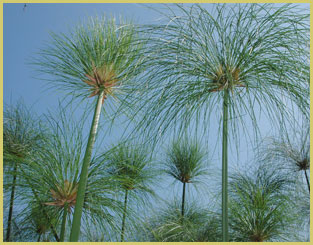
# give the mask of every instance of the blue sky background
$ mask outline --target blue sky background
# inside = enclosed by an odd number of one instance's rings
[[[4,102],[15,101],[20,97],[24,98],[26,104],[35,104],[34,107],[39,113],[45,111],[47,107],[56,106],[58,95],[54,93],[43,93],[43,82],[32,78],[32,68],[25,63],[43,46],[45,42],[49,40],[49,32],[52,31],[56,33],[62,32],[66,32],[68,28],[74,25],[80,20],[87,16],[106,13],[106,14],[117,16],[121,15],[140,23],[144,23],[151,22],[159,17],[157,13],[139,4],[28,4],[24,12],[24,4],[4,4]]]
[[[6,4],[4,6],[4,80],[3,84],[4,92],[4,104],[14,104],[22,98],[27,106],[32,106],[32,109],[39,115],[50,110],[54,111],[57,110],[59,101],[62,97],[61,93],[45,89],[45,82],[35,79],[33,68],[27,64],[40,48],[42,48],[49,39],[49,32],[52,31],[56,33],[65,32],[72,26],[85,17],[91,16],[96,14],[100,15],[104,14],[118,17],[119,15],[134,20],[135,23],[156,23],[162,18],[160,14],[142,4],[110,4],[106,3],[100,4],[28,4],[24,10],[24,4]],[[221,138],[217,139],[217,131],[213,131],[210,135],[210,140],[206,142],[205,146],[210,148],[210,159],[212,171],[218,174],[211,180],[216,181],[220,179],[221,161]],[[249,160],[253,157],[253,150],[256,146],[243,139],[239,148],[239,154],[237,155],[234,148],[229,157],[229,163],[230,169],[235,169],[239,166],[244,167]],[[263,137],[270,136],[274,134],[272,126],[266,119],[263,114],[260,114],[260,129]],[[163,179],[163,188],[159,194],[166,199],[178,190],[177,189],[166,188],[171,179]],[[120,136],[120,130],[116,127],[107,139],[106,145],[113,142],[117,142]],[[155,8],[164,9],[164,6],[157,4],[149,4]],[[215,193],[221,189],[212,189],[208,190],[206,186],[203,190]],[[309,4],[301,4],[301,7],[309,8]],[[217,123],[213,117],[211,124]],[[192,190],[190,194],[197,196]],[[165,148],[168,141],[164,141]]]

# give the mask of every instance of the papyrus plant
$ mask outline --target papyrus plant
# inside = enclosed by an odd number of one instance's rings
[[[88,169],[96,136],[101,110],[106,112],[105,116],[108,121],[112,119],[109,115],[113,113],[129,112],[128,94],[131,87],[132,79],[137,72],[137,68],[140,58],[142,43],[138,41],[138,34],[134,25],[127,21],[95,17],[73,28],[68,33],[54,34],[51,35],[51,42],[38,53],[39,57],[34,62],[37,70],[45,74],[50,86],[65,92],[69,100],[74,99],[84,100],[90,97],[94,100],[94,113],[79,180],[70,241],[78,241],[79,235],[83,205],[88,177]]]
[[[277,6],[272,4],[212,4],[208,5],[193,5],[189,7],[177,4],[175,8],[169,7],[168,14],[163,14],[167,20],[164,24],[147,25],[144,31],[150,36],[149,43],[146,53],[145,74],[144,78],[145,86],[144,95],[138,97],[138,103],[142,105],[143,119],[137,128],[152,135],[165,135],[168,129],[179,129],[184,130],[190,126],[195,126],[204,130],[210,128],[211,116],[215,114],[217,127],[222,130],[222,203],[223,241],[228,241],[227,169],[228,145],[229,141],[235,148],[240,141],[243,132],[248,132],[248,124],[252,125],[254,133],[258,132],[259,120],[258,116],[261,111],[271,123],[278,122],[282,125],[293,120],[293,113],[298,110],[303,112],[308,119],[309,111],[309,63],[308,59],[309,27],[309,16],[307,11],[298,9],[292,5]],[[234,136],[238,141],[230,141],[229,136]]]

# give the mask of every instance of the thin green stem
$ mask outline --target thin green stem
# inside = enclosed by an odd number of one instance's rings
[[[60,242],[64,242],[65,235],[66,231],[66,222],[68,210],[68,203],[65,203],[63,213],[63,217],[61,227],[60,238]]]
[[[98,125],[101,112],[102,102],[104,95],[104,90],[102,90],[98,97],[97,104],[95,110],[91,127],[87,145],[80,177],[75,208],[73,218],[73,222],[70,237],[70,242],[77,242],[79,238],[81,221],[82,212],[85,195],[86,187],[87,186],[88,170],[90,163],[92,152],[93,146],[95,142]]]
[[[5,241],[9,242],[10,240],[11,226],[13,211],[14,200],[15,194],[16,181],[17,175],[17,163],[14,163],[14,174],[12,184],[10,204],[9,208],[9,212],[7,228],[6,239]]]
[[[37,241],[38,242],[40,242],[41,236],[41,234],[39,234]]]
[[[307,174],[306,170],[304,170],[305,175],[308,188],[308,189],[310,193],[310,184]]]
[[[185,199],[185,192],[186,184],[187,183],[183,182],[183,186],[182,199],[182,204],[181,211],[182,217],[184,217],[184,213]]]
[[[124,242],[125,227],[126,219],[127,204],[128,196],[128,190],[126,190],[125,193],[124,205],[123,216],[122,224],[121,235],[121,242]]]
[[[228,195],[227,191],[228,179],[227,153],[228,153],[227,147],[228,125],[228,108],[229,92],[226,88],[226,90],[224,90],[223,111],[223,132],[222,153],[222,236],[223,242],[227,242],[229,241],[228,234]]]

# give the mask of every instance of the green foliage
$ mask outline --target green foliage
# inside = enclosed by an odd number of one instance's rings
[[[259,158],[265,163],[270,164],[277,165],[277,167],[284,171],[286,175],[294,174],[296,172],[305,172],[310,169],[310,129],[309,125],[301,126],[298,125],[287,132],[284,132],[277,137],[273,137],[265,139],[263,143]]]
[[[288,240],[292,234],[293,226],[296,219],[292,208],[294,204],[290,195],[290,181],[280,174],[278,169],[272,168],[267,168],[262,164],[255,172],[238,173],[233,175],[229,184],[230,188],[230,225],[232,232],[232,240],[236,241],[253,242],[277,241]]]
[[[167,152],[165,163],[165,173],[171,176],[177,180],[183,183],[196,183],[201,180],[201,177],[208,174],[204,159],[206,155],[206,153],[202,148],[198,142],[189,140],[185,138],[186,139],[179,139],[173,142]]]
[[[169,14],[164,16],[168,22],[166,24],[146,26],[143,31],[149,35],[145,64],[146,76],[143,76],[144,89],[138,98],[139,108],[143,111],[141,120],[137,127],[139,131],[158,140],[170,129],[178,132],[187,130],[191,127],[195,127],[203,136],[210,127],[212,120],[211,115],[216,113],[219,131],[223,123],[223,146],[222,203],[223,241],[228,242],[227,193],[227,136],[230,135],[238,141],[230,145],[238,148],[242,133],[250,133],[247,126],[247,118],[256,137],[258,136],[259,114],[264,113],[272,124],[279,123],[281,127],[293,120],[294,106],[309,119],[309,61],[303,58],[308,58],[309,28],[309,12],[301,12],[293,6],[288,4],[277,7],[271,4],[217,4],[208,9],[196,4],[188,8],[181,5],[176,5],[176,9],[169,8]]]
[[[3,115],[3,146],[4,180],[4,199],[8,199],[8,195],[10,195],[8,218],[6,230],[5,241],[9,241],[16,239],[11,237],[12,224],[15,218],[13,210],[16,205],[14,202],[19,196],[19,191],[23,191],[23,189],[19,190],[20,184],[20,178],[24,178],[20,168],[23,168],[22,164],[26,163],[28,158],[36,151],[40,150],[41,145],[44,140],[46,135],[42,129],[40,119],[36,116],[24,105],[22,100],[19,100],[16,105],[6,105]],[[17,206],[20,206],[21,200],[18,200]],[[16,234],[16,230],[12,232]]]
[[[115,146],[105,154],[106,163],[108,167],[108,171],[112,179],[118,186],[124,190],[129,190],[137,192],[143,191],[152,194],[153,192],[148,185],[152,182],[155,175],[155,173],[151,165],[152,160],[151,155],[146,146],[132,142],[123,142]]]
[[[221,127],[222,116],[223,90],[229,91],[228,113],[229,117],[230,131],[238,139],[243,137],[238,135],[240,126],[247,132],[247,119],[251,119],[255,134],[258,132],[258,115],[260,111],[265,113],[270,121],[282,124],[292,120],[292,112],[285,101],[294,103],[308,118],[309,112],[309,63],[307,59],[308,55],[309,31],[309,15],[307,11],[301,11],[294,6],[288,4],[278,7],[272,4],[218,4],[205,8],[201,5],[194,4],[190,8],[179,5],[174,8],[169,8],[170,15],[163,14],[168,24],[146,26],[144,30],[150,37],[146,52],[145,68],[147,72],[143,78],[144,87],[140,82],[140,88],[147,88],[138,98],[139,108],[143,111],[141,123],[138,124],[138,129],[152,136],[162,136],[170,129],[184,129],[191,125],[208,129],[211,115],[216,114],[218,123]]]
[[[118,24],[114,18],[111,19],[103,17],[94,17],[78,25],[67,33],[63,33],[59,34],[51,33],[52,41],[44,48],[39,52],[40,58],[36,59],[34,63],[35,68],[40,72],[51,75],[55,78],[54,83],[49,85],[65,91],[70,95],[75,94],[76,96],[81,95],[86,98],[90,93],[91,85],[85,82],[90,76],[94,76],[94,70],[98,68],[100,78],[109,78],[105,76],[113,75],[110,80],[118,79],[116,87],[123,87],[127,85],[127,81],[134,75],[140,58],[139,54],[142,47],[139,43],[135,25],[129,22],[125,21],[121,18]]]
[[[152,166],[152,162],[151,155],[146,146],[129,141],[130,142],[122,142],[104,154],[108,168],[108,173],[110,177],[110,181],[116,186],[118,190],[122,191],[125,196],[124,199],[124,205],[121,236],[121,241],[124,241],[125,234],[135,229],[137,224],[140,219],[139,215],[135,211],[127,202],[136,200],[137,209],[141,202],[146,205],[149,204],[145,201],[150,201],[149,197],[155,195],[151,185],[154,182],[157,172]],[[130,221],[127,226],[127,230],[126,228],[126,221]]]
[[[35,149],[38,149],[44,139],[44,132],[40,120],[31,112],[29,108],[26,107],[21,99],[16,105],[5,105],[3,115],[3,146],[4,164],[7,164],[11,162],[19,163],[23,163],[26,157],[32,154]]]
[[[44,75],[51,75],[43,77],[49,81],[48,86],[59,90],[65,92],[67,96],[82,100],[97,95],[101,90],[105,91],[104,101],[106,102],[104,108],[105,111],[121,112],[114,107],[115,102],[126,103],[133,77],[137,74],[139,65],[141,58],[141,51],[143,44],[139,39],[138,33],[135,25],[121,18],[118,22],[114,18],[98,17],[93,17],[80,24],[73,28],[67,33],[56,34],[52,33],[50,43],[40,50],[37,57],[33,63],[37,71]]]
[[[86,143],[81,133],[85,120],[83,119],[78,123],[72,120],[69,122],[68,118],[72,118],[68,112],[60,110],[59,117],[47,116],[47,122],[49,129],[49,137],[40,151],[33,155],[25,171],[27,176],[24,181],[25,186],[35,191],[40,200],[40,204],[44,206],[49,212],[51,216],[57,219],[57,227],[60,227],[62,219],[64,208],[68,209],[67,223],[70,224],[72,217],[72,213],[76,204],[77,190],[81,169],[83,152]],[[119,212],[121,208],[119,202],[114,199],[114,188],[109,180],[103,173],[105,169],[99,158],[95,156],[92,161],[89,171],[86,193],[83,206],[83,224],[92,223],[102,228],[104,232],[108,229],[115,229],[114,216],[114,212]],[[30,200],[33,198],[33,192],[23,194]],[[61,228],[57,228],[58,234]]]
[[[214,242],[221,241],[221,230],[220,221],[216,215],[208,210],[202,208],[195,204],[187,205],[184,216],[181,215],[180,207],[177,202],[164,209],[158,211],[149,221],[145,231],[149,231],[147,239],[150,241],[159,242]]]
[[[149,140],[157,141],[169,131],[182,135],[193,127],[203,135],[214,124],[221,130],[224,122],[223,143],[223,161],[227,166],[227,136],[231,135],[239,142],[242,130],[248,132],[247,118],[251,122],[254,134],[258,135],[259,113],[266,115],[271,123],[277,123],[285,130],[284,126],[294,120],[294,113],[300,111],[306,120],[309,116],[309,13],[289,4],[277,6],[270,4],[216,4],[206,8],[202,5],[195,4],[188,8],[181,5],[169,6],[165,24],[146,25],[140,30],[131,22],[100,17],[91,18],[65,33],[58,34],[52,33],[50,42],[40,50],[33,64],[49,87],[65,92],[67,102],[77,99],[81,101],[94,96],[99,97],[87,145],[83,134],[85,115],[78,124],[72,120],[73,115],[62,109],[58,118],[48,115],[44,131],[40,120],[20,103],[16,107],[5,106],[3,129],[4,163],[4,200],[8,200],[7,192],[11,190],[10,217],[13,213],[14,187],[19,198],[20,217],[10,219],[8,223],[13,227],[12,236],[14,241],[59,241],[59,237],[74,224],[76,225],[72,241],[77,240],[81,229],[83,234],[82,240],[116,241],[121,234],[121,240],[141,239],[158,242],[221,242],[222,232],[220,214],[214,213],[197,205],[185,205],[185,184],[202,182],[201,177],[208,173],[204,162],[206,154],[197,142],[181,138],[171,144],[164,163],[166,173],[183,184],[182,204],[169,205],[166,209],[156,208],[153,217],[143,222],[143,212],[154,196],[152,186],[160,172],[154,170],[151,154],[145,144],[136,144],[130,141],[122,143],[101,155],[92,154],[101,109],[105,110],[107,122],[112,123],[119,114],[124,113],[134,119],[141,116],[134,132]],[[309,192],[295,188],[287,171],[303,171],[309,188],[309,130],[305,130],[299,142],[289,135],[281,140],[272,139],[261,161],[268,162],[255,171],[233,175],[230,182],[230,236],[233,241],[257,242],[291,240],[296,226],[304,224],[299,219],[309,221]],[[76,199],[82,203],[82,228],[73,221],[73,209],[78,206]],[[86,181],[86,190],[79,191],[78,184]],[[223,186],[227,184],[227,169],[223,173]],[[223,198],[227,197],[227,191],[223,191]],[[81,220],[79,213],[75,218]]]
[[[91,18],[85,23],[79,25],[66,34],[51,34],[52,42],[39,52],[40,57],[33,62],[38,71],[52,76],[47,78],[52,79],[51,86],[66,92],[67,97],[71,99],[78,99],[83,100],[89,97],[97,96],[97,102],[82,167],[77,194],[77,199],[70,239],[72,241],[78,241],[79,237],[82,211],[88,177],[88,170],[91,158],[92,151],[96,136],[99,119],[102,107],[107,114],[114,113],[113,117],[106,121],[114,120],[116,115],[122,112],[129,113],[130,105],[128,102],[129,92],[131,88],[132,79],[137,73],[137,67],[140,62],[142,43],[138,39],[138,33],[134,25],[121,19],[118,25],[115,23],[115,19],[97,18]],[[100,105],[106,101],[105,106]],[[120,106],[116,107],[119,102]]]
[[[292,186],[293,190],[292,196],[294,199],[296,212],[299,219],[300,226],[304,226],[309,224],[310,210],[310,136],[310,128],[306,121],[303,125],[297,123],[288,131],[282,133],[277,137],[266,138],[262,143],[258,158],[266,165],[276,166],[279,170],[282,176],[287,179],[291,179],[293,182]]]
[[[200,145],[195,141],[188,140],[185,136],[184,140],[180,138],[172,143],[167,153],[165,163],[165,173],[171,176],[183,184],[182,200],[181,213],[183,217],[185,210],[186,188],[186,184],[191,183],[199,183],[203,181],[201,178],[208,174],[207,167],[203,164],[205,163],[204,158],[206,156],[206,152],[200,147]]]
[[[54,226],[52,227],[56,227],[58,222],[57,217],[53,217],[53,213],[50,213],[48,209],[42,205],[38,204],[38,200],[34,199],[33,200],[29,199],[27,204],[20,213],[19,226],[19,233],[16,241],[23,241],[21,242],[30,241],[54,241],[53,233],[52,235],[51,231],[50,224],[48,223],[46,218],[43,214],[43,208],[48,214],[51,218],[50,222]]]

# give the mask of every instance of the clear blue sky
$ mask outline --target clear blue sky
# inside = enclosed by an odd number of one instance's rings
[[[105,3],[101,4],[35,4],[29,3],[24,10],[24,4],[10,4],[6,3],[4,6],[4,87],[4,104],[18,101],[21,97],[28,106],[33,105],[33,109],[39,114],[46,112],[49,109],[53,109],[57,107],[58,101],[62,96],[54,91],[45,91],[44,82],[33,78],[33,72],[31,67],[25,63],[34,55],[38,49],[44,46],[45,42],[49,40],[49,30],[57,33],[62,32],[66,32],[68,28],[76,24],[79,20],[92,15],[99,14],[113,15],[117,16],[121,15],[131,19],[138,23],[153,23],[161,17],[158,13],[140,4],[109,4]],[[249,145],[242,141],[239,157],[241,163],[245,163],[251,155],[253,146]],[[271,125],[269,125],[267,121],[262,119],[261,125],[261,129],[264,135],[270,134]],[[219,168],[221,164],[220,159],[221,156],[219,148],[211,158]],[[230,157],[230,165],[234,167],[237,162],[236,158]],[[309,8],[309,4],[303,4],[302,7]],[[216,141],[216,137],[211,138],[215,139],[212,143],[215,147]],[[161,5],[153,4],[156,7],[162,7]],[[220,148],[221,142],[217,144]],[[115,138],[115,135],[110,136]]]
[[[156,12],[150,10],[142,5],[133,3],[135,4],[28,4],[24,11],[24,4],[4,4],[4,102],[16,101],[18,98],[23,97],[26,104],[35,104],[34,108],[40,113],[45,111],[47,107],[52,107],[57,105],[57,99],[59,95],[49,91],[45,92],[43,88],[44,82],[34,79],[32,69],[26,63],[45,42],[49,40],[49,32],[52,31],[56,33],[65,32],[72,26],[84,17],[96,14],[103,14],[119,16],[120,15],[130,18],[139,23],[144,23],[151,22],[159,17]]]

